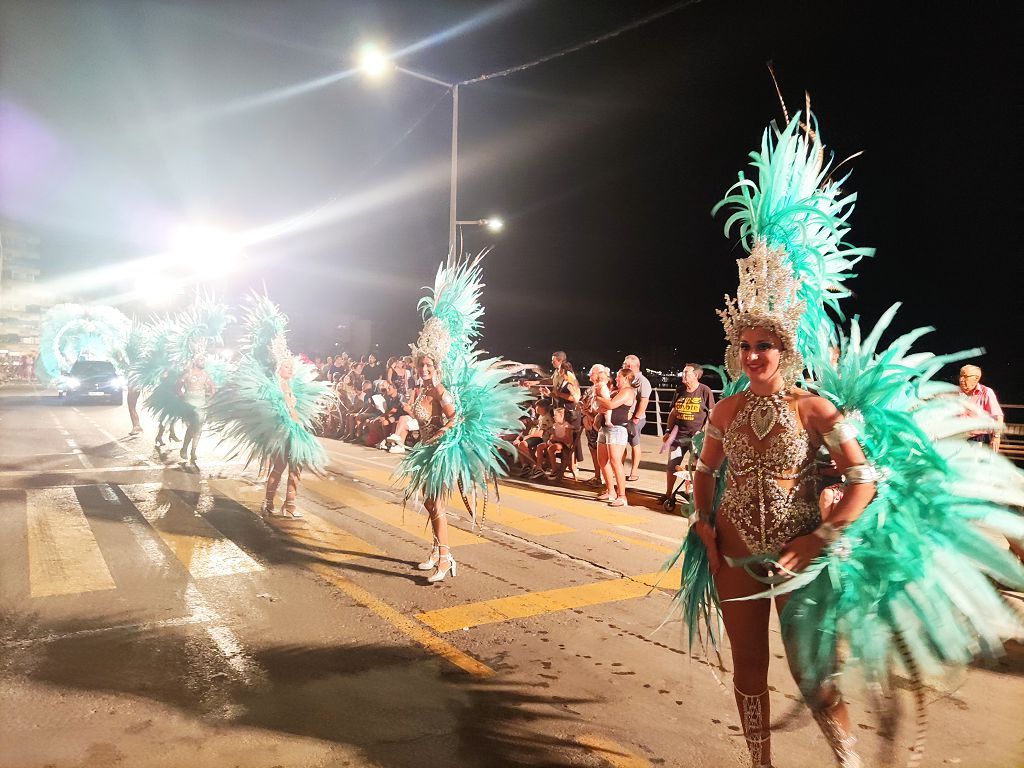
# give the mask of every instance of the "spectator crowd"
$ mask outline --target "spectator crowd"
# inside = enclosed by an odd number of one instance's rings
[[[627,484],[638,480],[643,452],[640,439],[653,390],[636,355],[627,355],[616,370],[600,364],[592,366],[587,373],[588,386],[584,387],[565,353],[559,350],[551,356],[552,373],[545,377],[524,377],[522,383],[532,394],[518,431],[502,436],[509,444],[510,475],[537,482],[582,482],[580,463],[588,450],[593,474],[585,483],[596,493],[596,499],[613,506],[627,506]],[[382,363],[372,354],[357,359],[345,353],[312,360],[324,381],[330,381],[337,395],[336,403],[321,429],[322,436],[403,454],[419,440],[419,426],[411,410],[420,384],[410,356],[395,356]],[[714,400],[709,388],[698,383],[702,370],[698,365],[688,364],[672,407],[666,444],[670,446],[669,489],[693,437],[701,429]]]

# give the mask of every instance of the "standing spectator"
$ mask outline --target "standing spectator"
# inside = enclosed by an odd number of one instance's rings
[[[553,369],[549,392],[551,409],[558,408],[565,408],[565,419],[572,427],[576,435],[575,453],[577,462],[583,459],[582,446],[580,439],[582,432],[582,418],[578,407],[578,403],[581,396],[581,389],[572,365],[567,359],[567,354],[560,350],[552,353],[551,361]]]
[[[600,426],[597,419],[599,408],[595,400],[595,392],[598,384],[610,382],[610,371],[606,365],[594,364],[588,373],[588,377],[592,385],[581,398],[580,407],[582,425],[594,469],[594,477],[587,483],[600,488],[602,484],[602,478],[600,466],[598,460],[598,441]]]
[[[973,365],[965,365],[959,371],[959,384],[961,391],[977,409],[996,420],[1001,428],[1004,418],[1003,411],[992,389],[980,383],[982,375],[980,367]],[[998,452],[1000,444],[1000,435],[998,431],[972,431],[969,440],[989,444],[994,451]]]
[[[632,448],[632,470],[626,480],[632,482],[639,480],[639,470],[641,466],[641,439],[642,431],[646,423],[646,411],[653,389],[651,383],[641,372],[639,358],[635,355],[628,355],[623,359],[622,368],[633,372],[633,385],[638,391],[635,406],[630,414],[629,444]]]
[[[595,385],[595,400],[600,407],[609,411],[601,427],[598,439],[598,459],[607,488],[605,492],[598,496],[598,500],[607,500],[609,505],[618,507],[627,505],[623,459],[628,437],[625,425],[629,419],[628,415],[635,407],[637,395],[633,371],[623,368],[618,373],[616,380],[617,390],[610,396],[605,382]]]
[[[691,447],[693,438],[702,430],[710,412],[715,404],[714,396],[709,387],[699,383],[704,368],[694,363],[687,363],[683,370],[682,385],[676,390],[674,402],[667,423],[667,431],[663,440],[670,443],[670,451],[667,464],[666,485],[666,493],[657,501],[663,505],[672,499],[676,471],[686,453]]]

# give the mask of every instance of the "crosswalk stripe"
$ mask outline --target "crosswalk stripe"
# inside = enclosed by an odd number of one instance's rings
[[[264,568],[202,517],[202,513],[212,506],[212,499],[207,495],[201,495],[197,506],[190,505],[176,491],[168,491],[159,483],[121,486],[122,490],[169,548],[196,579],[262,571]]]
[[[318,550],[317,555],[319,559],[334,563],[341,563],[367,556],[378,556],[384,554],[382,550],[304,508],[302,519],[268,518],[267,523],[282,531],[299,544],[316,546]],[[234,480],[212,479],[208,482],[212,490],[237,502],[250,509],[258,508],[263,499],[263,488]]]
[[[576,608],[613,602],[644,596],[657,584],[661,589],[671,589],[667,586],[678,582],[678,570],[664,574],[660,572],[627,578],[610,579],[595,583],[528,593],[445,608],[418,614],[417,619],[441,633],[519,618],[523,618]]]
[[[116,585],[72,486],[62,486],[53,488],[28,490],[26,498],[30,591],[32,597],[63,595],[114,589]]]
[[[557,522],[528,514],[504,502],[496,503],[492,501],[488,506],[487,517],[488,521],[532,535],[539,536],[547,536],[574,532],[575,529]],[[391,475],[387,471],[367,468],[352,471],[355,475],[369,479],[380,484],[391,485]]]
[[[423,541],[432,542],[433,536],[425,516],[418,513],[410,508],[404,514],[401,505],[391,502],[387,502],[342,483],[314,478],[303,480],[303,484],[316,493],[349,506],[361,513],[397,528]],[[484,543],[487,539],[449,525],[449,542],[453,547]]]

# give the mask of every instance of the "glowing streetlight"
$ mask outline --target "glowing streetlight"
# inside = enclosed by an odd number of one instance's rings
[[[373,80],[379,80],[385,76],[389,71],[395,69],[394,65],[390,60],[376,45],[371,44],[367,44],[361,47],[358,60],[360,68],[366,76]]]
[[[205,224],[189,224],[181,227],[175,232],[168,255],[169,260],[188,269],[195,280],[207,280],[224,274],[234,267],[238,259],[241,248],[239,240],[222,229]]]
[[[497,233],[503,230],[504,226],[504,221],[498,217],[492,217],[488,218],[475,220],[460,220],[455,223],[461,226],[484,226],[493,233]]]
[[[393,70],[447,89],[452,93],[452,139],[449,232],[449,266],[456,257],[456,232],[458,223],[456,219],[457,195],[459,88],[459,83],[448,83],[442,80],[404,68],[394,63],[388,56],[372,45],[365,45],[361,48],[359,59],[361,69],[372,79],[379,79],[386,71]]]

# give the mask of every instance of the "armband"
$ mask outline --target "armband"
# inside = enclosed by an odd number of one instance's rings
[[[859,431],[854,424],[840,419],[829,432],[823,435],[823,440],[826,446],[832,451],[839,451],[841,444],[857,438]]]
[[[843,475],[846,484],[863,484],[874,483],[880,479],[880,474],[876,468],[868,464],[858,464],[850,467],[846,469]]]
[[[442,403],[453,405],[454,403],[454,399],[450,393],[446,389],[441,398]]]
[[[724,437],[724,432],[709,421],[705,424],[705,430],[707,437],[722,441]]]
[[[842,527],[834,525],[825,521],[818,528],[813,531],[813,534],[822,540],[826,545],[830,545],[836,542],[842,534]]]
[[[717,476],[718,474],[717,470],[713,469],[702,460],[698,458],[696,465],[696,471],[712,476]]]

